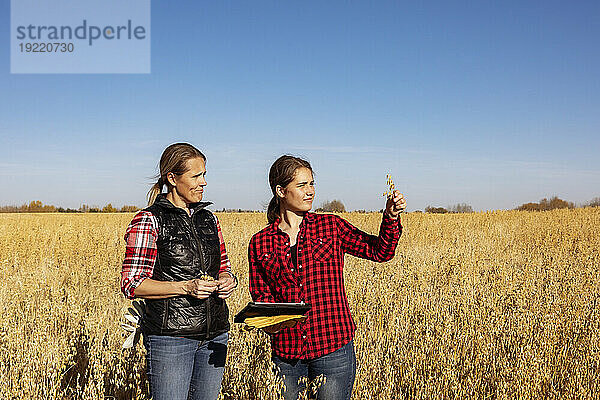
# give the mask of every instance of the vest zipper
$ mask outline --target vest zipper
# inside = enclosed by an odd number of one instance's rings
[[[203,247],[199,237],[198,237],[193,220],[193,215],[191,216],[186,213],[191,226],[191,229],[199,248],[201,268],[203,274],[207,274],[204,260]],[[210,305],[209,307],[210,296],[205,299],[206,314],[207,330],[207,340],[210,335],[210,322],[211,324],[210,315]]]
[[[161,329],[166,330],[167,328],[167,324],[169,313],[169,299],[167,298],[165,302],[165,307],[164,314],[163,318],[162,325]]]

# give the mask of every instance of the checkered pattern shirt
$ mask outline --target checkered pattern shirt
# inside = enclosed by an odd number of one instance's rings
[[[335,215],[307,213],[303,218],[297,238],[297,267],[293,264],[290,251],[289,236],[279,229],[279,219],[253,236],[249,245],[249,288],[253,300],[259,302],[305,302],[312,306],[305,321],[271,335],[272,350],[278,356],[290,359],[313,359],[330,353],[340,348],[352,340],[356,327],[351,315],[343,281],[344,254],[349,254],[362,258],[379,262],[393,259],[402,228],[400,221],[383,216],[378,236],[370,235],[358,229],[345,220]]]
[[[152,278],[154,266],[157,256],[158,223],[156,217],[151,213],[143,210],[137,213],[129,225],[125,234],[126,248],[125,257],[122,265],[121,290],[126,297],[132,299],[135,295],[135,290],[141,283],[145,279]],[[227,255],[221,229],[217,218],[213,215],[216,222],[220,245],[221,261],[219,273],[227,272],[233,276],[231,269],[231,264]]]

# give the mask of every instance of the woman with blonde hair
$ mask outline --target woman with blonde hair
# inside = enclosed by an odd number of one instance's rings
[[[152,399],[157,400],[217,399],[219,393],[227,350],[229,325],[228,310],[225,302],[237,285],[237,280],[232,273],[218,220],[206,207],[212,203],[202,201],[205,184],[206,158],[196,147],[186,143],[177,143],[166,147],[160,159],[158,180],[149,193],[149,207],[137,213],[128,227],[125,235],[126,253],[122,268],[121,288],[127,298],[145,298],[146,313],[141,322],[147,356],[147,371]],[[163,186],[168,190],[162,194]]]
[[[269,182],[273,195],[267,210],[268,225],[252,237],[249,245],[250,293],[255,302],[306,303],[312,306],[305,321],[294,323],[285,322],[264,330],[271,335],[272,358],[285,384],[284,399],[296,399],[302,388],[302,376],[312,380],[321,375],[325,378],[317,393],[319,399],[350,399],[356,370],[356,362],[353,340],[356,327],[351,315],[343,280],[344,253],[382,263],[392,259],[401,233],[400,214],[407,206],[402,193],[394,191],[387,200],[378,236],[366,234],[339,216],[328,214],[315,214],[310,212],[315,193],[312,167],[306,160],[285,154],[274,162],[269,173]]]

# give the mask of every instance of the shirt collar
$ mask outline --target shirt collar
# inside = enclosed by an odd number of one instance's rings
[[[278,216],[275,221],[271,223],[268,232],[271,235],[275,235],[279,231],[279,227],[280,219]],[[306,212],[303,218],[303,220],[301,224],[309,224],[313,222],[315,214],[310,212]]]

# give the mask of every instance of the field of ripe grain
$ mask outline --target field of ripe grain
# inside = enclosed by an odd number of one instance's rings
[[[448,215],[410,214],[403,217],[405,229],[395,259],[383,265],[347,257],[345,274],[348,296],[358,328],[355,342],[359,367],[354,390],[354,399],[529,399],[600,398],[600,207],[537,213],[515,211]],[[123,234],[132,214],[0,214],[0,399],[147,399],[143,345],[130,350],[120,350],[126,336],[120,325],[123,307],[128,304],[119,291],[120,265],[124,252]],[[267,335],[233,326],[222,393],[224,399],[275,399],[277,383],[270,367]],[[228,302],[233,315],[248,301],[246,248],[251,235],[265,225],[264,214],[218,214],[234,270],[240,278],[240,288]],[[366,232],[377,233],[380,214],[344,214],[346,218]]]

